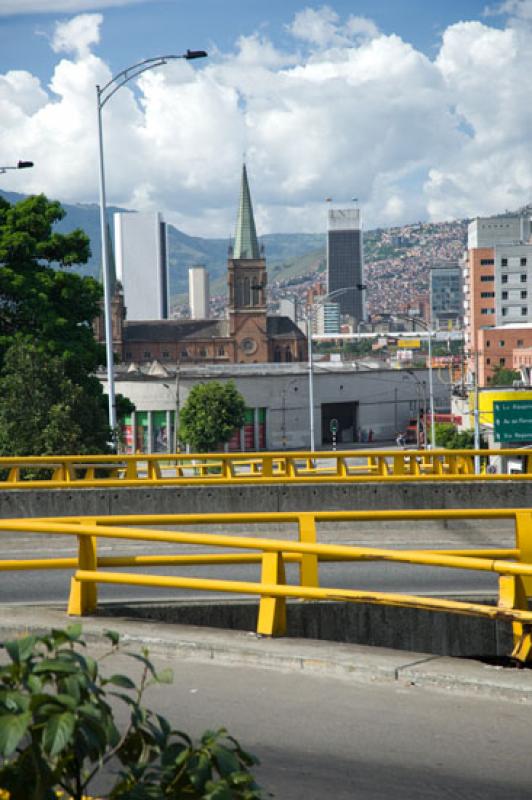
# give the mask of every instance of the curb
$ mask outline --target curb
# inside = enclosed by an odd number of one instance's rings
[[[395,683],[406,686],[417,686],[440,691],[464,693],[522,703],[532,703],[532,670],[504,668],[472,660],[328,641],[289,638],[273,639],[246,632],[185,625],[141,621],[137,619],[107,616],[83,618],[84,636],[89,643],[99,641],[103,631],[110,628],[119,632],[124,644],[149,648],[151,653],[225,665],[239,664],[256,668],[302,672],[306,674],[367,683]],[[0,640],[28,633],[41,633],[53,627],[63,627],[73,622],[63,610],[56,607],[1,605],[0,610]]]

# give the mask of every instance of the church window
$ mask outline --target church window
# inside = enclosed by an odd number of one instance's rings
[[[280,347],[276,346],[274,352],[274,362],[281,362],[281,352]]]
[[[292,354],[290,347],[286,347],[285,352],[285,361],[288,362],[292,362],[293,359]]]
[[[218,355],[220,356],[224,356],[225,354],[224,346],[222,345],[218,347]]]
[[[250,281],[249,277],[245,277],[243,281],[244,287],[243,285],[244,290],[243,295],[244,293],[242,305],[246,306],[250,306]]]

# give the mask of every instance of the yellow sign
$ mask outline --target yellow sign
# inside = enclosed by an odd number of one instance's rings
[[[399,339],[397,342],[397,346],[401,348],[416,349],[421,347],[421,343],[419,339]]]

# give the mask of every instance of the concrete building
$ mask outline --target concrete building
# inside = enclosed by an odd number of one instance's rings
[[[188,271],[189,279],[189,303],[191,319],[197,320],[209,318],[209,276],[205,267],[200,265],[190,267]]]
[[[335,299],[339,303],[341,314],[351,317],[356,323],[365,319],[363,286],[364,282],[363,247],[363,241],[360,218],[360,212],[358,208],[339,209],[329,208],[328,213],[327,250],[327,293],[339,292]],[[343,293],[339,293],[340,289],[348,289]]]
[[[496,324],[500,325],[532,322],[532,244],[526,244],[508,245],[500,244],[495,246],[495,269],[496,317]]]
[[[139,212],[129,213],[120,212],[114,214],[116,271],[116,276],[122,287],[124,304],[128,320],[160,320],[168,318],[168,275],[166,225],[160,213]]]
[[[340,306],[339,302],[324,302],[314,306],[313,332],[320,334],[335,334],[340,332],[341,319]]]
[[[432,323],[435,328],[461,327],[463,316],[462,268],[459,264],[449,265],[434,266],[430,271],[430,291]]]
[[[470,223],[468,231],[468,249],[464,266],[464,315],[466,351],[469,355],[468,370],[470,376],[475,376],[477,360],[479,386],[487,385],[496,366],[510,366],[513,362],[513,348],[531,345],[530,333],[526,328],[529,318],[528,293],[528,267],[532,258],[532,245],[528,244],[531,233],[531,222],[527,216],[508,216],[504,217],[478,218]],[[488,331],[510,323],[512,329],[505,337],[494,332],[492,336]],[[498,344],[495,353],[492,342],[505,342],[505,350]],[[520,332],[518,321],[524,324]],[[517,345],[518,341],[526,344]]]
[[[520,369],[521,363],[519,363],[521,353],[525,353],[527,349],[532,347],[532,323],[526,324],[512,324],[482,328],[478,332],[477,342],[478,350],[478,368],[479,385],[485,388],[493,376],[494,370],[499,367],[510,369]],[[519,366],[513,366],[517,362]]]
[[[478,217],[471,221],[468,227],[468,249],[477,249],[485,247],[493,247],[499,244],[518,244],[528,240],[531,235],[531,219],[524,215],[506,216]]]
[[[233,380],[245,399],[247,408],[246,422],[242,430],[236,432],[227,449],[235,451],[250,450],[306,449],[310,447],[309,388],[307,365],[286,364],[195,366],[176,368],[158,364],[136,369],[119,367],[116,376],[117,391],[130,398],[137,408],[133,416],[122,422],[127,451],[136,450],[143,452],[171,452],[175,447],[175,411],[182,406],[195,384],[213,379],[221,381]],[[357,370],[355,364],[341,363],[316,364],[314,371],[314,409],[316,442],[318,447],[329,450],[332,444],[331,419],[338,422],[337,446],[344,448],[373,441],[392,442],[399,431],[406,429],[428,402],[428,369],[405,370],[385,369]],[[445,370],[436,370],[434,376],[435,410],[441,413],[448,412],[450,404],[450,388]],[[105,375],[101,376],[105,388]]]

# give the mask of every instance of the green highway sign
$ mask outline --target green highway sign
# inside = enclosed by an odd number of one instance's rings
[[[532,441],[532,400],[521,400],[519,401],[494,401],[493,405],[494,421],[494,437],[496,442],[527,442]]]

